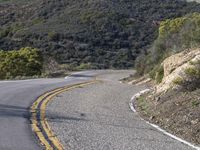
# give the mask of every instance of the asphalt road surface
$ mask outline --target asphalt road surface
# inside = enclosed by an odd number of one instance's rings
[[[119,83],[117,79],[128,75],[131,71],[87,71],[77,73],[65,79],[39,79],[19,81],[0,81],[0,150],[38,150],[42,149],[38,142],[32,133],[29,120],[29,107],[37,97],[46,92],[55,88],[84,81],[91,80],[93,76],[97,75],[105,82],[81,88],[75,89],[57,96],[53,102],[49,104],[48,111],[48,116],[50,124],[60,140],[65,147],[76,150],[83,149],[98,149],[107,150],[116,149],[147,150],[154,149],[187,150],[192,149],[166,136],[139,119],[139,117],[131,112],[128,106],[128,102],[133,94],[145,88],[140,86],[130,86]]]
[[[87,80],[91,80],[92,77],[100,71],[87,71],[85,72],[77,73],[72,76],[65,79],[35,79],[31,80],[11,81],[0,81],[0,150],[41,150],[42,148],[32,133],[29,120],[29,108],[36,98],[45,92],[52,90],[58,87],[62,87],[63,86],[81,82]]]
[[[193,149],[165,135],[164,134],[148,124],[145,121],[141,120],[139,116],[131,111],[129,107],[129,102],[132,96],[141,90],[147,88],[143,86],[136,86],[124,84],[119,82],[119,79],[126,76],[131,72],[129,71],[106,71],[108,72],[98,76],[103,82],[86,86],[84,87],[74,89],[58,95],[48,104],[47,109],[48,122],[54,132],[61,141],[65,149],[76,150],[190,150]]]

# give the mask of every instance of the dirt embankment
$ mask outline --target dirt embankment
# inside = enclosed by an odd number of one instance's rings
[[[172,56],[168,58],[163,62],[164,72],[164,77],[161,84],[155,86],[153,91],[138,98],[136,102],[137,109],[144,118],[153,123],[157,124],[168,131],[190,142],[200,145],[200,49],[195,49],[197,50],[192,50],[183,52]]]

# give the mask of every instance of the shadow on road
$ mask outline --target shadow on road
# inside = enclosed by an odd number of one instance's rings
[[[76,78],[85,77],[87,78],[94,77],[93,75],[87,75],[77,74],[73,74],[68,77],[78,77]]]
[[[19,106],[14,106],[10,105],[0,104],[0,118],[15,117],[20,117],[28,119],[30,119],[31,115],[30,111],[29,113],[29,108],[27,108]],[[66,120],[83,121],[87,121],[83,118],[69,117],[63,116],[57,115],[59,114],[50,113],[47,118],[55,122],[59,122],[59,120]],[[46,111],[42,111],[43,114]],[[37,109],[36,111],[38,111]]]
[[[80,121],[93,122],[93,123],[102,125],[111,126],[117,127],[130,128],[146,129],[146,127],[138,127],[127,125],[126,125],[123,123],[110,123],[103,121],[102,122],[93,118],[94,119],[84,118],[86,117],[85,114],[79,113],[78,114],[80,115],[74,116],[68,116],[60,115],[56,113],[52,112],[48,112],[46,118],[48,120],[51,122],[57,122],[72,121]],[[19,117],[23,118],[30,119],[31,115],[30,111],[29,113],[29,108],[22,107],[20,106],[14,106],[10,105],[0,104],[0,118],[15,117]],[[118,118],[114,117],[118,120],[120,120],[123,118]],[[41,113],[45,113],[45,111],[43,109]],[[38,117],[38,121],[43,121],[39,119]],[[36,113],[39,110],[35,110]],[[108,117],[109,119],[108,115],[106,118]],[[98,116],[100,115],[99,113]],[[135,121],[137,121],[136,119]],[[148,129],[149,131],[149,128]]]
[[[28,110],[29,109],[24,107],[18,106],[14,106],[10,105],[0,104],[0,117],[19,117],[28,118],[26,119],[30,118],[30,114]]]
[[[97,124],[103,126],[110,126],[124,128],[133,128],[143,130],[151,130],[157,132],[158,132],[157,130],[147,127],[140,127],[127,125],[121,122],[122,123],[116,123],[108,122],[104,120],[104,121],[97,120],[93,118],[94,119],[85,118],[86,116],[86,114],[80,113],[78,113],[78,116],[63,116],[53,112],[48,112],[48,114],[45,118],[51,122],[55,122],[60,123],[67,121],[80,121],[89,122],[95,124]],[[31,113],[29,112],[29,108],[22,107],[20,106],[14,106],[10,105],[0,104],[0,118],[16,117],[25,118],[29,120],[31,116]],[[41,113],[45,113],[45,111],[43,109]],[[37,121],[43,121],[38,118]],[[120,120],[121,120],[121,118],[117,118]],[[36,112],[38,111],[37,109]],[[98,115],[100,115],[99,113]]]

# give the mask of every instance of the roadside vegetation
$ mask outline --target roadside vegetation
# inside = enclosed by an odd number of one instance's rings
[[[199,88],[192,91],[178,91],[171,90],[164,94],[157,96],[153,95],[152,93],[146,94],[141,97],[137,99],[136,103],[137,107],[137,111],[139,112],[142,117],[150,122],[158,125],[169,132],[190,142],[194,143],[198,145],[200,144],[200,118],[199,120],[200,112],[200,90]]]
[[[188,141],[199,145],[200,143],[200,69],[200,17],[200,13],[195,13],[173,19],[168,19],[160,23],[159,32],[157,39],[153,43],[147,54],[137,58],[135,66],[136,66],[138,75],[146,75],[155,81],[154,84],[154,89],[153,91],[143,95],[136,100],[136,106],[141,115],[147,120],[155,124],[157,124],[168,131]]]
[[[17,50],[7,51],[0,51],[0,79],[10,79],[20,77],[24,77],[28,76],[31,77],[36,76],[40,76],[42,73],[42,65],[43,67],[42,60],[43,62],[42,57],[40,53],[37,49],[29,48],[31,47],[28,47],[24,48],[19,49],[21,50],[15,51]]]
[[[57,1],[53,0],[37,0],[33,1],[27,0],[0,0],[0,48],[6,51],[28,46],[40,49],[45,59],[49,57],[53,59],[59,64],[67,66],[72,69],[87,68],[93,69],[100,68],[112,68],[116,69],[131,68],[135,65],[135,60],[138,56],[142,59],[145,59],[142,56],[147,54],[147,50],[156,38],[158,35],[158,29],[160,22],[165,20],[183,16],[189,13],[200,12],[200,4],[194,2],[188,3],[184,1],[176,0],[166,0],[162,1],[148,0],[130,0],[116,1],[112,0],[106,1],[92,0],[94,1],[82,0],[61,0]],[[140,70],[143,70],[145,64],[140,63]],[[162,44],[162,42],[158,42],[157,47]],[[163,57],[155,55],[157,57]]]
[[[140,56],[137,60],[135,66],[138,71],[138,74],[142,75],[148,73],[150,73],[150,77],[155,80],[157,73],[159,74],[163,71],[159,70],[162,68],[161,64],[164,59],[172,55],[187,49],[190,50],[190,49],[199,47],[200,43],[200,14],[198,13],[194,13],[185,16],[173,19],[168,19],[160,23],[159,32],[159,34],[157,38],[154,42],[149,50],[147,55]],[[158,79],[158,81],[160,80],[162,79]]]

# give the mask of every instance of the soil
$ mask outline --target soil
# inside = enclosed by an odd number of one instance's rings
[[[193,91],[179,91],[173,90],[169,91],[163,95],[155,96],[151,93],[150,93],[143,95],[136,100],[136,108],[142,117],[150,122],[158,125],[166,130],[171,133],[174,134],[179,137],[193,143],[197,145],[200,145],[200,89],[197,89]]]

